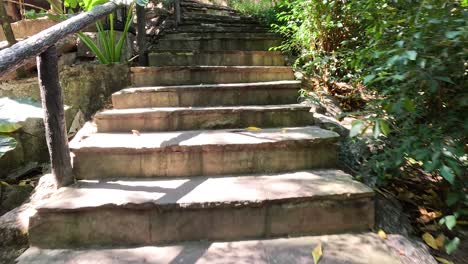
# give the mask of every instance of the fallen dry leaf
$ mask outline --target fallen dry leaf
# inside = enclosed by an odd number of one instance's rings
[[[377,233],[380,238],[384,240],[387,239],[387,235],[384,230],[380,229]]]
[[[320,241],[319,244],[313,249],[312,254],[314,260],[314,264],[317,264],[321,258],[322,254],[322,245]]]
[[[438,235],[435,239],[436,244],[438,248],[442,248],[444,246],[445,242],[445,236],[443,234],[439,234],[441,235]]]
[[[422,238],[426,244],[430,246],[432,248],[438,250],[439,248],[435,239],[431,234],[426,232],[422,236]]]
[[[439,257],[435,257],[435,259],[439,262],[443,264],[453,264],[455,263],[444,258]]]
[[[249,127],[247,127],[246,130],[253,131],[257,131],[262,129],[257,127],[251,126]]]

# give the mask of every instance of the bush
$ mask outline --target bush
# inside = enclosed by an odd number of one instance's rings
[[[439,179],[441,184],[450,190],[442,194],[449,209],[439,222],[451,230],[459,218],[467,215],[467,148],[468,122],[466,113],[468,109],[467,76],[468,0],[389,1],[379,0],[348,1],[344,0],[284,0],[281,6],[285,10],[278,15],[278,23],[273,27],[287,38],[280,49],[298,55],[296,65],[316,78],[321,86],[332,90],[337,83],[346,82],[354,87],[353,96],[366,96],[367,104],[357,113],[366,117],[355,122],[351,132],[352,136],[360,136],[362,131],[372,130],[375,140],[376,150],[365,163],[363,169],[376,175],[379,183],[384,184],[415,168],[432,178]],[[447,245],[447,252],[453,251],[454,243]]]

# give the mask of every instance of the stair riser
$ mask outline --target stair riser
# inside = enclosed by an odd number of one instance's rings
[[[259,53],[196,53],[190,52],[184,53],[180,52],[176,53],[168,52],[163,52],[159,53],[153,53],[149,54],[149,66],[193,66],[198,65],[221,66],[285,66],[285,60],[283,55],[275,53],[271,54],[263,52]]]
[[[206,14],[215,15],[228,16],[235,15],[233,16],[238,16],[239,14],[233,11],[229,10],[225,10],[206,8],[186,7],[182,7],[182,13],[187,14],[187,13],[198,14]]]
[[[288,80],[294,80],[294,75],[292,69],[288,67],[274,68],[259,68],[255,69],[249,68],[221,68],[217,69],[189,68],[175,68],[177,69],[161,67],[163,68],[147,68],[138,69],[132,68],[132,84],[137,87],[146,86],[169,85],[207,84],[236,83],[261,82]]]
[[[182,107],[213,106],[256,105],[279,104],[288,104],[297,102],[298,95],[297,88],[266,88],[254,87],[251,89],[245,89],[241,88],[237,89],[204,89],[184,91],[166,91],[146,93],[118,94],[112,96],[113,106],[117,109],[139,108],[150,107]]]
[[[268,50],[272,47],[280,46],[282,40],[276,39],[201,39],[197,40],[171,39],[161,39],[158,43],[155,48],[157,50],[201,50],[205,51],[214,50],[225,50],[232,51],[236,50],[253,51],[259,50],[260,51],[264,51]]]
[[[365,231],[374,226],[374,209],[372,197],[358,197],[352,198],[344,196],[336,198],[296,202],[286,201],[249,206],[248,204],[233,208],[228,205],[222,205],[218,208],[204,209],[180,209],[162,210],[154,209],[142,210],[102,208],[95,210],[70,213],[56,212],[42,212],[31,218],[29,234],[31,246],[35,246],[47,248],[56,248],[88,246],[119,246],[144,245],[193,240],[230,240],[294,235],[317,234],[327,234],[343,232],[354,232]]]
[[[203,34],[203,38],[208,39],[241,39],[239,38],[248,39],[279,39],[279,35],[272,33],[249,33],[245,32],[239,33],[218,33],[215,32]],[[198,39],[201,35],[198,33],[172,33],[164,35],[164,40],[170,40],[191,39]]]
[[[270,127],[288,127],[313,125],[314,121],[313,116],[307,109],[301,111],[297,110],[287,111],[283,110],[261,111],[222,111],[176,112],[163,114],[159,113],[134,114],[105,116],[99,116],[95,117],[95,123],[97,124],[98,132],[128,132],[135,129],[141,131],[168,131],[187,130],[210,129],[237,128],[243,128],[253,126],[265,128]]]
[[[197,0],[195,1],[182,1],[184,2],[191,3],[204,4],[215,5],[220,6],[229,7],[228,0]]]
[[[215,32],[224,33],[249,32],[251,33],[254,32],[263,33],[268,32],[268,29],[264,27],[255,26],[247,24],[245,25],[227,26],[215,25],[211,26],[197,25],[193,25],[187,24],[189,25],[181,25],[177,27],[175,32],[179,32],[189,33],[193,32],[202,33],[217,33]]]
[[[221,145],[197,146],[182,146],[143,151],[131,149],[115,150],[117,149],[89,150],[82,149],[74,152],[74,169],[77,179],[97,179],[115,177],[139,177],[192,176],[239,174],[243,173],[282,172],[318,168],[333,168],[337,163],[337,155],[334,140],[328,140],[321,142],[312,142],[304,140],[299,141],[253,145]]]
[[[260,25],[260,23],[256,20],[252,18],[246,17],[221,16],[215,16],[207,14],[190,14],[188,15],[182,15],[181,20],[182,23],[196,23],[200,24],[205,23],[218,23],[245,24]]]

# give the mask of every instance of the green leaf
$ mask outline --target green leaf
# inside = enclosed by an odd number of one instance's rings
[[[462,34],[462,32],[460,31],[447,31],[445,34],[446,37],[450,39],[456,38],[458,36]]]
[[[350,131],[350,137],[354,137],[360,134],[362,129],[363,124],[362,120],[354,120],[352,123],[352,127]]]
[[[374,130],[373,134],[374,138],[378,138],[380,134],[381,130],[380,131],[380,126],[378,121],[376,121],[374,125]]]
[[[391,132],[390,128],[388,124],[385,120],[379,120],[380,127],[383,134],[386,136]]]
[[[369,82],[373,80],[376,76],[377,75],[368,75],[364,77],[363,82],[364,85],[368,84]]]
[[[16,148],[17,144],[17,142],[14,138],[7,136],[0,135],[0,158],[6,153]]]
[[[454,252],[458,247],[460,243],[460,239],[457,237],[454,238],[454,239],[450,241],[450,239],[445,245],[445,250],[447,254],[450,254]]]
[[[446,225],[449,230],[452,230],[454,226],[455,227],[457,219],[458,218],[454,215],[448,215],[441,219],[441,223]]]
[[[449,183],[453,185],[455,181],[455,176],[452,171],[448,166],[444,165],[442,165],[440,169],[440,172],[443,178],[449,182]]]
[[[150,1],[148,0],[136,0],[136,4],[140,6],[144,6]]]
[[[450,192],[450,194],[449,192],[446,199],[446,203],[448,206],[452,206],[456,204],[460,199],[460,195],[457,193]]]
[[[405,110],[409,112],[413,112],[415,111],[415,107],[414,103],[411,99],[407,98],[405,98],[404,101],[404,106]]]
[[[413,50],[408,50],[410,51],[406,51],[405,53],[408,59],[413,60],[413,61],[416,60],[417,54],[417,52]]]
[[[100,50],[90,37],[80,32],[81,33],[78,33],[80,40],[82,40],[88,48],[90,48],[92,52],[96,55],[99,61],[103,64],[109,64],[108,60],[107,59]]]
[[[18,123],[14,122],[10,122],[4,119],[0,119],[0,133],[11,133],[17,131],[22,126]]]
[[[456,84],[448,77],[441,76],[438,76],[434,77],[434,79],[446,82],[452,84]]]

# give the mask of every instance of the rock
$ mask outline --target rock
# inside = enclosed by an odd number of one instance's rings
[[[375,228],[377,229],[381,229],[388,233],[397,234],[405,236],[409,236],[413,231],[409,217],[404,213],[402,205],[394,198],[390,197],[386,197],[379,193],[376,193],[375,200],[376,212],[375,221],[376,219]]]
[[[48,162],[49,160],[48,151],[45,138],[45,132],[43,120],[43,110],[40,102],[38,102],[29,98],[23,99],[0,98],[0,119],[7,120],[10,122],[20,124],[21,128],[10,135],[17,140],[17,145],[15,149],[6,153],[0,160],[0,166],[2,169],[0,172],[0,178],[4,177],[13,170],[18,168],[27,162],[31,161],[42,162]],[[65,106],[65,115],[69,114],[70,108]]]
[[[336,119],[335,118],[318,113],[314,114],[315,123],[321,127],[322,128],[336,132],[342,137],[347,137],[349,134],[349,130],[345,127]]]
[[[65,53],[60,56],[58,60],[58,63],[59,67],[68,66],[75,64],[77,57],[77,53],[75,52],[71,52],[73,53]]]
[[[27,245],[28,241],[27,234],[29,222],[29,217],[35,213],[35,206],[39,203],[48,198],[54,193],[57,188],[56,182],[54,176],[51,174],[47,174],[41,177],[28,202],[8,212],[0,217],[0,238],[0,248],[11,246],[21,246]]]
[[[402,264],[437,264],[437,262],[434,258],[430,253],[426,245],[425,245],[420,241],[401,235],[388,235],[388,237],[385,241],[385,244],[390,247],[393,252],[398,256]]]

